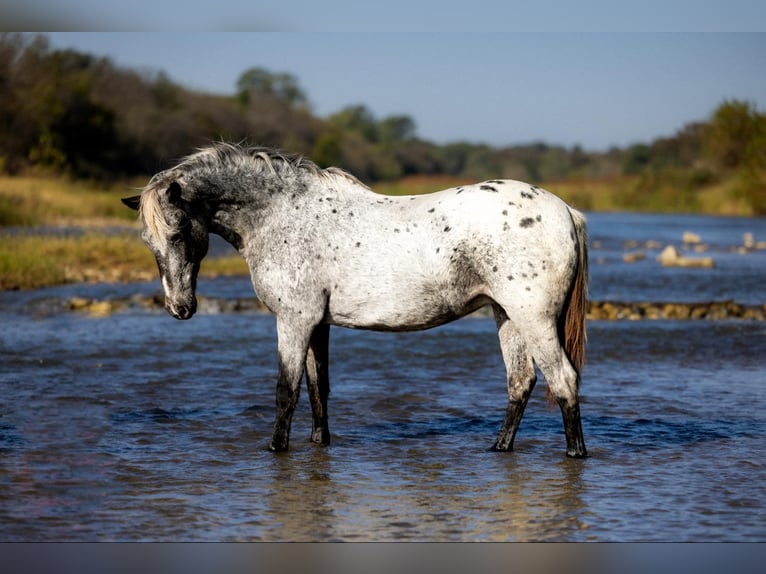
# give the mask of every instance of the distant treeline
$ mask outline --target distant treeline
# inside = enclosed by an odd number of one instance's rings
[[[415,121],[405,114],[378,119],[363,105],[348,107],[322,119],[312,114],[307,96],[293,76],[256,67],[243,71],[232,95],[207,94],[181,87],[162,72],[123,69],[106,59],[71,50],[53,50],[45,37],[0,33],[0,173],[14,174],[37,166],[79,178],[120,178],[154,173],[198,147],[217,140],[242,141],[281,148],[306,155],[319,164],[342,166],[367,182],[396,179],[416,174],[443,175],[474,179],[505,177],[537,182],[632,177],[636,182],[631,193],[669,185],[686,194],[736,177],[735,190],[759,213],[766,213],[766,116],[749,102],[723,101],[707,120],[688,125],[675,134],[649,143],[601,152],[537,143],[500,148],[463,142],[438,145],[417,137]]]

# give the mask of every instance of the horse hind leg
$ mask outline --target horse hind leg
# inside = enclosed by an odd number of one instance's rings
[[[583,435],[579,404],[579,375],[573,366],[560,343],[555,323],[547,325],[541,320],[536,331],[526,336],[535,361],[546,380],[549,392],[561,409],[567,445],[567,456],[575,458],[585,458],[587,454]]]
[[[522,337],[510,320],[503,308],[494,303],[493,308],[503,357],[506,368],[506,373],[508,400],[504,420],[492,450],[503,451],[512,451],[515,437],[517,431],[530,395],[536,383],[536,375],[532,358]]]
[[[320,324],[313,330],[306,359],[306,383],[312,410],[312,430],[311,441],[318,444],[330,445],[330,434],[328,420],[327,403],[329,392],[329,334],[330,326],[326,324]]]

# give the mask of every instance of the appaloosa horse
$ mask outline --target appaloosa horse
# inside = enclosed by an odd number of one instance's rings
[[[265,148],[251,148],[220,143],[188,156],[178,165],[155,175],[140,195],[122,201],[140,212],[143,239],[157,260],[169,313],[179,319],[190,319],[196,310],[196,279],[211,233],[218,234],[234,246],[248,263],[255,292],[276,317],[279,363],[272,451],[287,451],[291,421],[304,371],[313,414],[312,441],[328,445],[328,346],[330,325],[395,332],[426,329],[452,321],[488,304],[493,308],[507,374],[508,401],[504,420],[493,449],[510,451],[528,399],[536,381],[535,363],[544,375],[550,394],[561,407],[569,457],[586,457],[579,407],[578,388],[584,356],[587,291],[587,253],[584,217],[555,196],[536,186],[509,180],[492,180],[419,196],[388,197],[374,193],[353,176],[337,168],[320,169],[312,162]]]

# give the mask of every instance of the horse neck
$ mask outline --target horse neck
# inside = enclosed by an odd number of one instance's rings
[[[210,209],[210,231],[221,236],[236,248],[241,251],[247,241],[262,230],[268,227],[268,220],[279,213],[290,213],[297,205],[338,186],[329,185],[330,180],[301,172],[277,174],[266,170],[258,172],[221,173],[216,179],[207,177],[208,184],[206,197],[201,197]],[[339,178],[338,183],[347,187],[353,183]]]

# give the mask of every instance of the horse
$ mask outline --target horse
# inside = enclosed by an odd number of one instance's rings
[[[170,316],[188,321],[196,312],[196,278],[212,232],[232,244],[248,263],[254,292],[276,319],[278,354],[275,419],[270,451],[288,451],[291,422],[304,373],[312,412],[311,442],[330,444],[327,406],[329,390],[328,349],[331,326],[392,332],[428,329],[461,318],[487,305],[492,306],[506,372],[507,402],[503,422],[492,449],[510,452],[530,394],[536,383],[536,364],[547,382],[549,399],[560,405],[569,457],[586,457],[579,405],[580,374],[584,360],[588,267],[585,216],[539,186],[499,178],[422,195],[388,196],[377,194],[351,174],[338,168],[321,168],[308,159],[273,149],[220,142],[195,151],[173,167],[155,174],[140,194],[121,201],[139,212],[142,240],[155,256]]]

